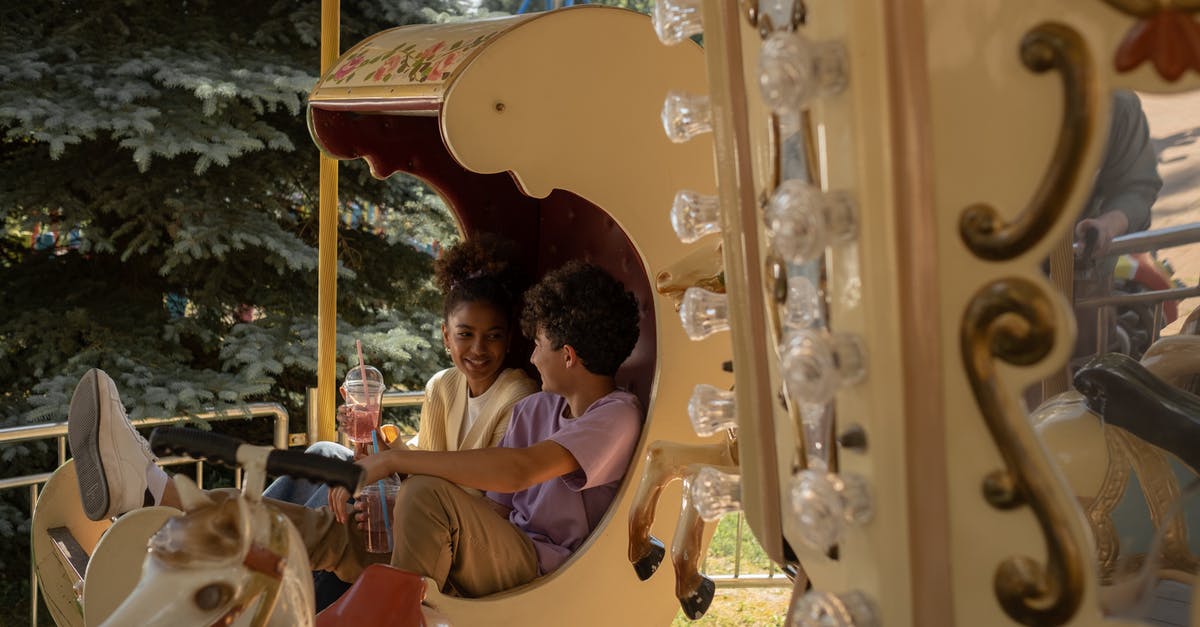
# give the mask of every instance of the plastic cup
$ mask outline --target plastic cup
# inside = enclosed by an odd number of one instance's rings
[[[379,426],[382,397],[385,387],[382,375],[377,369],[367,366],[363,368],[354,367],[349,370],[341,387],[341,392],[346,404],[339,412],[339,427],[350,441],[356,443],[366,443],[371,442],[373,431]],[[364,371],[366,376],[364,381],[363,377]]]
[[[389,553],[391,549],[391,531],[390,524],[397,493],[401,483],[394,479],[386,479],[364,487],[361,492],[359,498],[364,505],[366,530],[365,537],[365,550],[370,553]],[[381,485],[383,497],[381,499]],[[385,507],[387,514],[385,518]]]

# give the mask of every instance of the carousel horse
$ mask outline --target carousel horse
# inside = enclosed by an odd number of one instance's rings
[[[107,625],[173,625],[182,624],[261,625],[313,625],[314,603],[311,572],[305,546],[297,530],[285,516],[261,502],[261,493],[267,472],[292,474],[309,479],[357,488],[361,469],[347,462],[242,443],[235,439],[196,430],[159,428],[151,436],[151,446],[159,456],[181,451],[225,466],[242,466],[247,473],[244,490],[201,491],[191,479],[178,474],[174,480],[183,508],[183,515],[170,518],[149,540],[139,584],[102,624]],[[120,519],[113,529],[122,528],[125,519]],[[419,609],[420,598],[409,604]]]
[[[650,534],[656,508],[663,489],[672,481],[682,480],[684,484],[680,516],[673,537],[671,554],[676,577],[675,593],[686,616],[694,621],[704,615],[712,601],[715,590],[714,581],[699,572],[699,563],[703,555],[702,549],[704,524],[694,506],[690,485],[700,469],[709,466],[736,473],[737,461],[737,438],[730,432],[725,441],[711,444],[695,445],[658,441],[650,444],[645,460],[645,469],[629,516],[629,559],[640,580],[646,581],[656,572],[665,554],[663,542]]]
[[[1180,487],[1195,481],[1200,462],[1193,440],[1200,431],[1200,398],[1182,389],[1200,370],[1196,349],[1199,338],[1190,335],[1162,338],[1146,352],[1141,363],[1121,354],[1107,354],[1092,361],[1075,375],[1075,389],[1053,397],[1032,413],[1033,427],[1052,454],[1079,503],[1091,529],[1102,588],[1101,603],[1113,613],[1144,601],[1146,586],[1161,580],[1190,582],[1200,566],[1200,560],[1190,546],[1187,520],[1179,508],[1184,492]],[[1132,528],[1159,538],[1148,546],[1123,546]],[[1126,493],[1141,495],[1145,513],[1130,514]]]

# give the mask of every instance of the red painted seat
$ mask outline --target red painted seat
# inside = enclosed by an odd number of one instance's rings
[[[365,569],[352,586],[343,596],[316,616],[315,627],[361,627],[367,625],[377,626],[422,627],[426,625],[422,612],[421,604],[425,596],[425,583],[419,575],[383,564],[372,564]]]

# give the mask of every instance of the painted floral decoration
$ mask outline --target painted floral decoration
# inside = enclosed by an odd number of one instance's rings
[[[367,57],[374,52],[370,50],[347,58],[334,71],[331,82],[336,85],[351,82],[393,82],[406,80],[410,83],[438,82],[446,80],[470,51],[484,44],[498,33],[490,32],[471,39],[463,39],[450,42],[438,41],[424,47],[412,42],[403,42],[392,48]]]
[[[1200,0],[1105,0],[1108,4],[1125,13],[1140,18],[1128,32],[1118,48],[1115,58],[1115,68],[1121,72],[1129,72],[1149,59],[1161,77],[1170,82],[1178,80],[1190,68],[1200,73],[1200,27],[1191,14],[1200,10]]]

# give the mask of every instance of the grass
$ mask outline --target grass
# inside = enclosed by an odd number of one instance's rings
[[[700,620],[690,621],[680,612],[672,623],[672,627],[702,626],[707,627],[731,627],[766,626],[777,627],[785,624],[786,612],[791,592],[791,588],[719,588],[707,613]]]
[[[770,626],[784,626],[787,607],[791,593],[791,586],[786,578],[781,578],[778,588],[741,588],[719,587],[712,603],[705,616],[697,621],[690,621],[680,612],[672,623],[672,627],[684,627],[690,625],[711,627]],[[778,572],[749,530],[743,517],[739,514],[727,516],[720,521],[710,543],[708,553],[701,570],[710,576]],[[741,538],[740,554],[737,548],[739,531]]]

